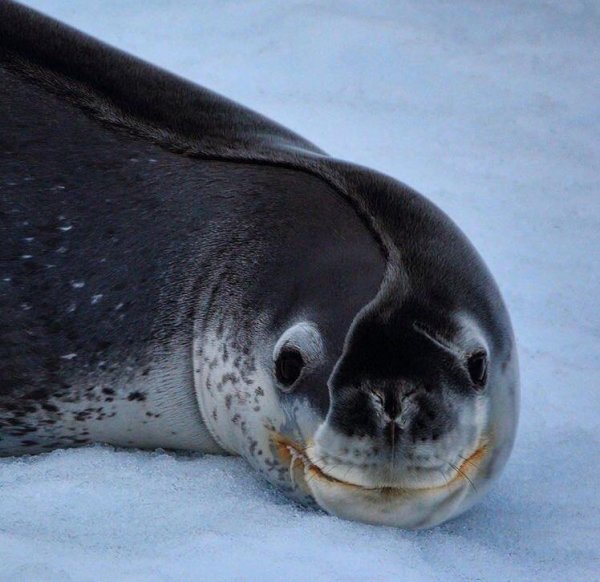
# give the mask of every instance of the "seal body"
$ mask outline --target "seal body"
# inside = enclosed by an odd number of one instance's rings
[[[253,321],[275,309],[285,312],[290,292],[313,295],[313,305],[338,301],[319,281],[317,267],[324,251],[340,290],[354,278],[354,268],[370,269],[370,261],[378,259],[378,247],[349,206],[320,180],[293,170],[215,161],[193,161],[136,138],[97,125],[80,111],[9,72],[2,72],[2,110],[12,112],[2,125],[3,226],[5,259],[2,266],[2,387],[4,435],[0,447],[12,453],[103,440],[119,445],[217,450],[201,420],[194,397],[192,359],[194,319],[233,317]],[[348,308],[348,328],[352,314],[376,292],[379,275],[375,273]],[[332,237],[328,230],[338,222],[339,231]],[[309,261],[316,272],[312,275],[303,262]]]
[[[305,140],[261,116],[111,48],[18,5],[3,1],[0,5],[0,230],[3,242],[0,272],[0,454],[13,455],[94,442],[241,454],[266,477],[300,500],[311,500],[332,513],[364,521],[412,527],[430,526],[462,512],[479,498],[507,460],[516,428],[518,375],[514,342],[508,316],[491,276],[464,236],[442,212],[409,188],[375,172],[332,159]]]

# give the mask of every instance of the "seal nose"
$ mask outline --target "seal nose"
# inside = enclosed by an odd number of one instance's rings
[[[383,435],[386,442],[389,446],[393,447],[396,445],[398,438],[403,431],[398,425],[395,418],[388,421],[383,430]]]
[[[402,398],[400,390],[396,389],[392,389],[384,392],[384,410],[387,416],[392,420],[396,419],[401,414],[402,410]]]
[[[382,414],[384,425],[382,431],[382,435],[389,446],[395,446],[399,437],[403,431],[403,428],[399,422],[403,412],[403,397],[396,388],[395,390],[389,390],[378,393],[376,397],[379,401],[382,408]]]
[[[376,403],[377,414],[380,437],[392,448],[396,447],[405,436],[410,438],[417,428],[428,428],[427,423],[422,427],[418,417],[420,408],[419,401],[419,391],[410,385],[396,385],[385,390],[380,390],[373,396]],[[433,421],[436,412],[431,412],[429,416]]]
[[[410,432],[415,416],[418,411],[414,396],[416,392],[415,388],[407,382],[396,382],[380,383],[378,387],[364,386],[338,386],[333,389],[328,418],[328,423],[338,431],[349,437],[362,437],[367,436],[379,441],[383,444],[398,446],[401,440]]]

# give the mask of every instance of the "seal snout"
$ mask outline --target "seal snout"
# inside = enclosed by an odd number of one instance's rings
[[[453,477],[445,479],[442,484],[405,487],[380,484],[376,486],[357,482],[351,467],[345,467],[343,476],[337,475],[335,462],[322,449],[317,442],[310,442],[306,447],[278,433],[273,433],[272,437],[280,458],[288,467],[293,482],[313,498],[326,511],[347,519],[412,528],[428,527],[446,519],[471,491],[478,495],[475,485],[480,467],[487,462],[488,444],[482,440],[473,452],[463,458]]]
[[[416,398],[417,390],[401,386],[391,390],[375,390],[370,393],[371,409],[365,413],[374,415],[373,423],[376,427],[375,433],[371,436],[380,436],[385,445],[391,449],[395,448],[409,430],[414,427],[413,420],[418,412],[418,403]],[[436,416],[434,411],[432,417]]]
[[[378,382],[370,381],[334,387],[329,413],[315,434],[312,445],[307,447],[306,454],[312,463],[328,476],[366,488],[421,489],[444,486],[460,475],[462,463],[481,447],[483,420],[476,401],[464,402],[442,387],[434,390],[405,379],[395,379]]]
[[[323,446],[328,449],[336,446],[339,439],[349,441],[339,449],[352,449],[357,457],[363,448],[361,444],[357,449],[357,443],[368,442],[378,450],[383,461],[394,459],[399,462],[404,456],[410,457],[411,452],[441,440],[455,429],[457,417],[451,406],[437,393],[416,388],[408,383],[401,382],[374,389],[359,387],[349,387],[338,389],[334,395],[326,424],[327,428],[321,432]],[[425,456],[422,450],[420,456]]]

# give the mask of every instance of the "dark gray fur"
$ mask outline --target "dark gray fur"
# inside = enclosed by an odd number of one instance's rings
[[[0,230],[3,242],[0,269],[0,451],[8,454],[89,442],[85,421],[106,419],[118,413],[118,400],[145,401],[145,392],[128,388],[135,373],[149,374],[158,363],[151,359],[152,347],[182,340],[191,346],[195,307],[206,320],[219,315],[225,301],[229,314],[252,323],[258,311],[269,315],[273,326],[282,326],[307,301],[318,313],[328,335],[336,335],[339,351],[353,314],[375,294],[383,266],[377,246],[348,204],[323,181],[307,173],[273,164],[228,161],[218,147],[253,148],[253,136],[263,133],[266,141],[286,140],[288,145],[310,147],[307,142],[230,102],[120,53],[12,3],[0,4],[0,112]],[[181,145],[194,135],[203,136],[202,147],[215,149],[213,157]],[[65,413],[56,400],[76,404],[68,415],[76,428],[65,432]],[[324,290],[318,283],[325,268],[332,284]],[[334,307],[339,293],[347,297],[342,309]],[[353,268],[364,270],[364,276],[355,280]],[[347,320],[339,329],[342,312]]]

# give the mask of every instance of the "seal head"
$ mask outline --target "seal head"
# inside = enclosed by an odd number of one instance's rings
[[[482,496],[499,473],[512,449],[518,415],[518,365],[509,318],[492,277],[467,239],[441,211],[409,188],[388,178],[340,164],[352,177],[353,188],[363,193],[370,190],[369,207],[370,225],[381,244],[383,264],[379,286],[373,298],[351,316],[343,315],[347,304],[342,295],[322,313],[302,297],[288,313],[284,326],[265,325],[248,343],[254,355],[251,368],[244,371],[246,396],[241,398],[239,386],[224,398],[223,415],[206,413],[219,407],[205,387],[212,384],[210,374],[197,376],[197,392],[207,425],[225,449],[243,455],[272,482],[287,489],[296,499],[312,500],[330,513],[349,519],[410,528],[431,527],[463,512]],[[320,274],[320,287],[325,294],[332,277],[327,263]],[[198,345],[228,345],[199,333]],[[338,321],[334,332],[326,332],[332,319]],[[355,279],[370,271],[354,270]]]

